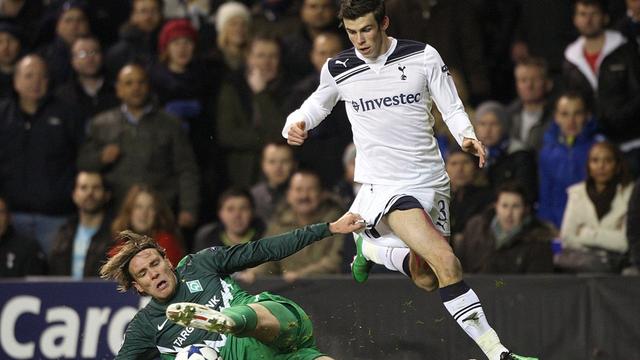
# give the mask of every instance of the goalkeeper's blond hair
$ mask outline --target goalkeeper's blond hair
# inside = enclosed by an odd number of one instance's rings
[[[133,278],[128,269],[131,259],[142,250],[149,249],[156,249],[164,259],[166,250],[160,246],[154,239],[148,236],[138,234],[130,230],[126,230],[119,233],[116,238],[117,246],[117,252],[104,264],[100,267],[100,277],[109,280],[115,280],[118,284],[118,291],[125,292],[132,288]]]

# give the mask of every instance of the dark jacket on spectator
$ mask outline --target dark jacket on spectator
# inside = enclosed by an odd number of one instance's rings
[[[637,180],[629,201],[629,204],[627,216],[627,237],[629,245],[629,252],[631,264],[637,267],[640,267],[640,180]]]
[[[329,115],[316,127],[310,130],[304,146],[294,147],[294,153],[300,167],[310,169],[318,173],[325,187],[332,188],[342,176],[344,172],[342,161],[343,152],[347,145],[352,142],[352,136],[351,126],[347,117],[344,102],[338,102]],[[294,86],[287,101],[286,109],[289,113],[299,108],[302,104],[316,89],[320,82],[320,74],[315,72],[303,79]]]
[[[457,70],[463,77],[468,87],[471,102],[476,104],[490,96],[490,85],[488,69],[488,62],[484,53],[487,46],[484,42],[482,24],[479,14],[470,2],[452,1],[394,0],[387,0],[385,3],[388,16],[393,19],[386,34],[401,39],[410,39],[427,43],[437,49],[442,58],[451,69]]]
[[[115,79],[121,67],[130,62],[138,62],[145,66],[149,66],[154,63],[157,56],[156,51],[158,30],[151,33],[146,33],[129,24],[125,24],[120,31],[120,40],[112,46],[108,51],[105,58],[105,64],[107,68],[107,72],[111,79]]]
[[[226,156],[226,170],[229,182],[236,186],[248,186],[258,180],[261,149],[268,141],[279,141],[282,137],[281,133],[283,121],[286,115],[283,109],[283,100],[287,93],[283,83],[285,79],[279,78],[273,81],[260,93],[254,94],[249,87],[243,75],[230,79],[222,85],[218,101],[216,120],[217,120],[217,139]]]
[[[196,252],[209,247],[218,246],[232,246],[233,244],[228,243],[223,239],[224,233],[224,225],[219,222],[213,222],[202,226],[196,233],[192,251]],[[261,239],[265,230],[265,223],[256,217],[249,226],[250,230],[254,232],[249,242]]]
[[[495,188],[506,182],[518,182],[523,185],[527,192],[528,200],[533,202],[537,197],[537,174],[535,153],[525,148],[523,143],[514,139],[505,139],[501,143],[489,148],[489,155],[486,167],[487,177],[491,186]],[[497,155],[493,157],[495,148]]]
[[[579,91],[589,99],[595,99],[597,118],[603,134],[616,143],[622,142],[640,137],[640,57],[634,46],[626,42],[620,33],[613,31],[607,31],[605,45],[603,50],[604,57],[599,68],[599,75],[595,77],[583,56],[583,46],[584,40],[579,39],[567,47],[563,72],[564,83],[566,88]]]
[[[465,229],[463,240],[456,244],[456,252],[459,257],[465,272],[472,273],[553,273],[553,265],[550,241],[555,233],[551,227],[534,218],[526,219],[519,231],[511,237],[508,243],[496,250],[496,240],[491,227],[495,214],[495,210],[490,209],[481,214],[477,215],[470,220]]]
[[[198,213],[199,195],[199,173],[189,141],[177,118],[153,107],[141,117],[137,126],[128,121],[120,106],[97,115],[90,121],[88,137],[78,157],[78,168],[82,170],[103,172],[105,178],[113,187],[114,198],[117,204],[123,199],[131,185],[138,183],[146,183],[158,191],[172,207],[189,212],[195,215]],[[121,154],[114,164],[104,165],[100,159],[103,148],[109,144],[119,144]]]
[[[279,204],[286,196],[288,185],[288,181],[275,188],[271,188],[266,180],[263,180],[254,185],[250,190],[252,196],[255,202],[255,215],[260,218],[266,223],[268,222],[274,214]]]
[[[614,29],[620,31],[627,40],[633,45],[637,48],[640,47],[640,22],[635,21],[629,16],[624,16],[615,24]]]
[[[13,23],[19,27],[22,33],[21,42],[23,50],[29,50],[41,43],[37,42],[43,38],[50,39],[52,31],[51,32],[48,26],[45,30],[42,25],[46,20],[44,1],[30,1],[26,0],[23,4],[16,16],[12,17],[0,13],[0,21]],[[42,32],[46,32],[48,34],[42,34]]]
[[[510,136],[524,142],[527,148],[536,150],[537,151],[542,147],[544,134],[547,128],[552,115],[552,110],[550,106],[545,106],[541,115],[539,122],[538,122],[529,129],[528,139],[520,139],[522,127],[522,119],[523,103],[518,99],[517,99],[508,106],[507,111],[509,115],[510,125]]]
[[[55,91],[55,97],[61,101],[65,102],[74,108],[81,117],[84,126],[87,124],[90,118],[99,113],[117,106],[120,102],[116,96],[114,88],[111,83],[104,79],[104,83],[95,96],[91,96],[85,92],[79,81],[72,76],[70,80],[58,87]]]
[[[13,96],[14,91],[13,88],[13,74],[9,74],[2,72],[0,72],[0,98],[5,98]]]
[[[37,241],[17,234],[10,225],[5,234],[0,237],[0,278],[21,277],[32,275],[46,275],[46,256]]]
[[[483,186],[468,185],[460,189],[451,192],[450,215],[451,213],[451,235],[459,234],[463,233],[465,226],[472,217],[484,211],[494,200],[494,195],[491,188]]]
[[[71,276],[73,257],[74,240],[79,224],[79,220],[78,216],[73,216],[60,228],[56,235],[53,245],[49,261],[49,275]],[[92,236],[90,244],[87,250],[84,266],[83,277],[99,277],[99,270],[101,266],[107,259],[108,250],[114,245],[111,235],[110,228],[111,223],[109,218],[105,217],[98,231]]]
[[[73,69],[71,65],[71,53],[68,45],[60,38],[56,37],[53,41],[39,50],[39,52],[46,61],[49,73],[49,79],[54,87],[63,84],[70,79],[73,73]]]
[[[150,72],[150,83],[156,95],[160,106],[167,112],[181,119],[183,128],[187,129],[190,142],[193,146],[194,154],[202,176],[202,197],[206,199],[215,199],[224,185],[222,173],[223,163],[215,136],[215,99],[218,93],[221,74],[217,68],[211,68],[198,61],[192,61],[184,73],[176,73],[172,71],[163,63],[155,63]],[[215,214],[215,201],[203,201],[201,215]]]
[[[69,195],[72,191],[76,173],[75,160],[82,140],[83,130],[77,113],[67,105],[50,98],[46,98],[33,116],[26,115],[20,108],[15,98],[8,98],[0,101],[0,191],[16,212],[35,212],[51,215],[59,215],[72,213],[74,208]]]

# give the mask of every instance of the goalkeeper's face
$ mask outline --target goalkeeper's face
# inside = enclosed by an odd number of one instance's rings
[[[129,264],[129,271],[133,279],[133,285],[138,292],[143,295],[148,295],[159,301],[164,301],[170,298],[176,290],[176,277],[169,261],[164,257],[154,248],[149,248],[141,251],[132,258]]]

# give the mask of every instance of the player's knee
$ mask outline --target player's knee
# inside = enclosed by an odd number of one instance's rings
[[[412,278],[412,280],[416,286],[428,292],[430,292],[434,291],[439,288],[438,283],[437,277],[434,275],[430,275],[425,274]]]
[[[434,264],[440,281],[446,283],[453,280],[461,278],[462,274],[462,270],[461,265],[458,259],[452,251],[444,251],[437,255],[437,264]]]

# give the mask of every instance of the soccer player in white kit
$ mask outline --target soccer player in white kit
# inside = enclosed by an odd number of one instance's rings
[[[338,101],[344,100],[352,128],[356,152],[355,181],[363,184],[350,210],[366,219],[367,229],[356,236],[358,252],[353,265],[354,278],[361,282],[366,280],[366,264],[372,261],[408,275],[419,286],[427,290],[438,288],[445,307],[468,335],[475,341],[490,360],[514,360],[535,359],[515,355],[502,345],[496,333],[487,322],[478,297],[463,280],[461,266],[446,238],[449,234],[449,180],[433,132],[434,119],[430,112],[433,100],[442,114],[444,121],[462,149],[478,156],[480,167],[485,163],[485,148],[477,139],[447,67],[435,49],[423,43],[392,38],[385,35],[390,19],[385,15],[384,0],[342,0],[339,16],[354,47],[327,61],[322,68],[320,86],[298,109],[289,115],[282,133],[290,145],[302,145],[307,137],[307,131],[317,126],[327,116]]]

